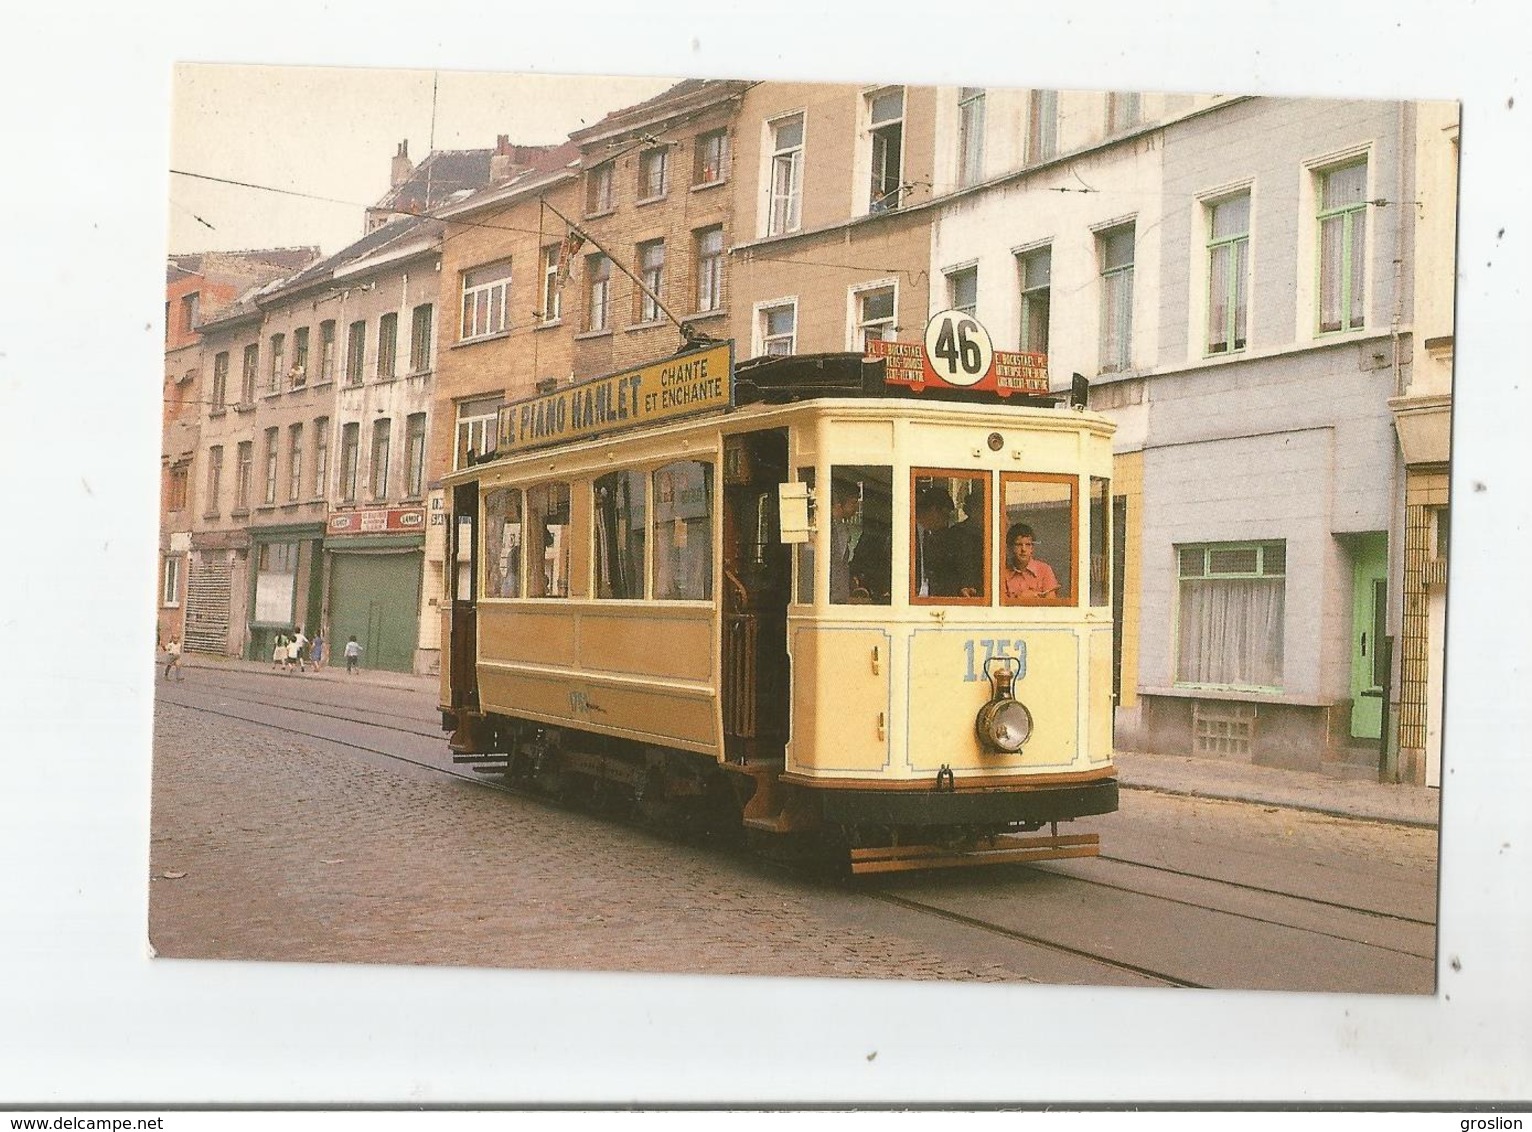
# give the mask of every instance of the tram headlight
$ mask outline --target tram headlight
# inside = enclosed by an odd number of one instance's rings
[[[1027,707],[1015,699],[1014,688],[1022,666],[1019,658],[1006,656],[986,659],[985,672],[992,684],[992,697],[980,710],[976,718],[976,736],[985,749],[1002,753],[1015,753],[1024,746],[1033,731],[1033,718]],[[989,671],[993,663],[995,671]]]
[[[1033,719],[1029,710],[1021,703],[1013,699],[991,700],[980,710],[976,722],[976,729],[979,740],[988,749],[1006,753],[1014,753],[1020,750],[1030,737],[1033,727]]]

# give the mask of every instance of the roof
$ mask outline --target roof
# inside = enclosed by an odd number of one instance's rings
[[[243,277],[253,275],[271,277],[273,273],[282,274],[300,270],[319,257],[319,248],[311,246],[225,251],[221,250],[176,254],[167,257],[167,284],[189,275],[211,275],[219,273]]]
[[[737,80],[705,79],[685,79],[659,94],[641,102],[612,111],[593,125],[573,132],[570,137],[583,145],[600,138],[653,122],[687,109],[698,108],[740,94],[752,84]]]
[[[489,182],[492,149],[432,151],[411,172],[407,179],[384,195],[372,208],[410,214],[418,214],[440,205],[456,192],[481,188]]]

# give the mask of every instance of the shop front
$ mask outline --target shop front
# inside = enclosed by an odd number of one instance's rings
[[[361,647],[362,667],[412,673],[420,634],[420,611],[426,516],[423,507],[365,509],[331,513],[323,546],[328,562],[328,588],[324,626],[333,656],[340,656],[347,641],[354,636]]]
[[[319,553],[324,534],[323,528],[315,524],[250,529],[251,584],[246,658],[253,660],[270,659],[277,635],[289,636],[300,627],[310,636],[321,615],[322,586]]]

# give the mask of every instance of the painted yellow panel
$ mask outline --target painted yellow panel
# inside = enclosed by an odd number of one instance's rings
[[[837,463],[890,463],[895,440],[892,421],[839,421],[825,430],[835,449]]]
[[[1095,766],[1112,760],[1112,631],[1099,629],[1089,632],[1088,689],[1086,699],[1088,707],[1087,729],[1089,762]]]
[[[576,662],[575,634],[576,622],[566,604],[556,600],[547,602],[506,604],[480,602],[477,613],[479,657],[484,661],[518,661],[546,665],[573,666]]]
[[[792,664],[794,719],[787,765],[789,771],[863,776],[884,773],[889,769],[892,706],[890,684],[892,638],[882,629],[807,623],[794,626],[789,635]]]
[[[703,682],[711,680],[714,669],[715,640],[714,613],[710,607],[682,611],[657,608],[652,605],[625,607],[609,606],[579,610],[578,663],[583,669]]]
[[[916,775],[933,774],[945,764],[955,771],[1013,771],[1069,768],[1079,753],[1079,716],[1080,646],[1075,628],[1043,629],[977,625],[959,628],[919,628],[910,635],[907,651],[907,761]],[[973,730],[977,713],[990,697],[991,687],[983,672],[985,658],[1000,654],[1024,659],[1015,695],[1033,714],[1034,732],[1020,753],[1011,756],[982,749]]]
[[[717,709],[709,690],[675,689],[650,686],[637,687],[591,680],[571,673],[529,671],[511,666],[483,665],[480,669],[480,695],[484,710],[587,730],[717,753]]]
[[[441,635],[440,639],[443,643],[439,665],[440,675],[439,705],[445,706],[451,704],[450,677],[451,673],[450,654],[451,605],[449,601],[439,611],[441,623]]]

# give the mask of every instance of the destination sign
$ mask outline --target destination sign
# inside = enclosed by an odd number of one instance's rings
[[[733,341],[689,352],[633,369],[578,383],[559,390],[508,404],[499,409],[497,455],[502,456],[621,430],[647,426],[672,419],[731,406],[733,397]]]
[[[951,378],[946,378],[932,365],[925,343],[874,340],[868,343],[868,358],[885,358],[885,383],[920,389],[930,386],[992,391],[1004,396],[1013,394],[1046,395],[1050,392],[1046,354],[994,350],[985,355],[976,350],[971,353],[985,363],[979,373],[965,373],[959,364]],[[954,354],[960,361],[964,358],[955,347]]]

